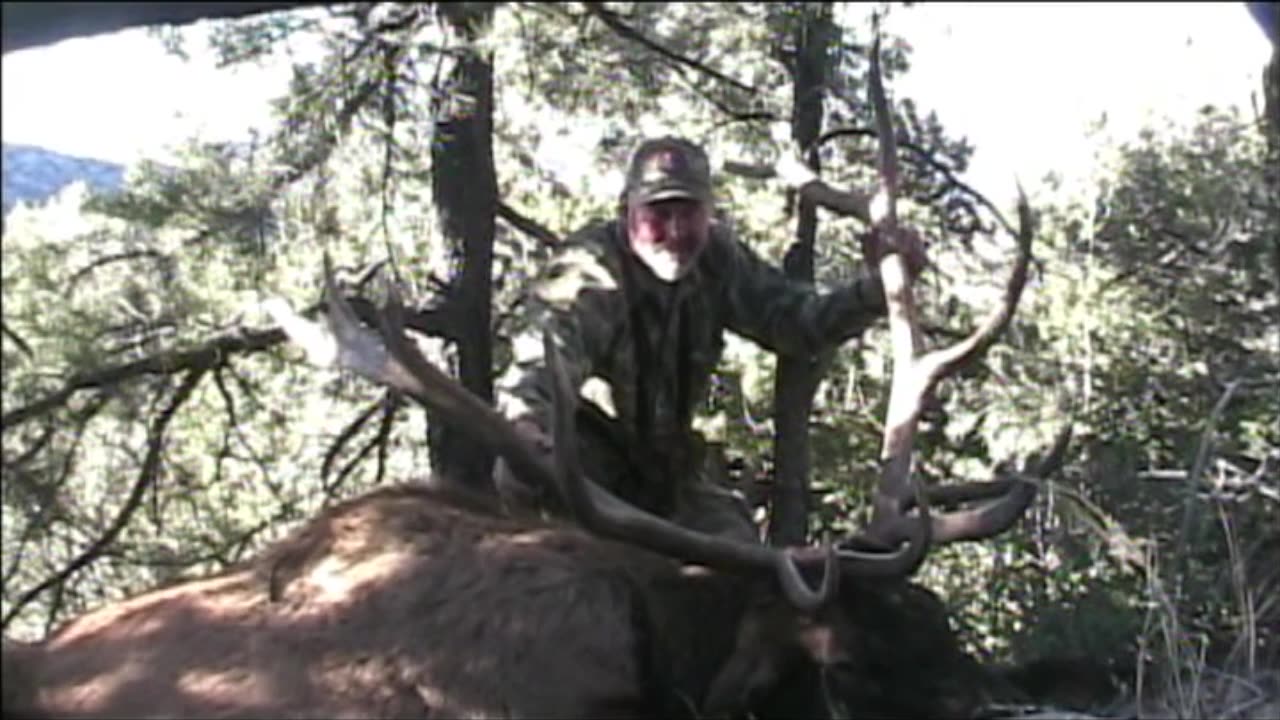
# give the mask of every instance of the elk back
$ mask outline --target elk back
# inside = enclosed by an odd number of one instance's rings
[[[645,552],[593,538],[575,529],[501,518],[440,488],[401,486],[381,489],[331,508],[252,561],[215,576],[174,585],[95,610],[71,621],[42,643],[4,648],[4,716],[115,717],[620,717],[658,712],[642,678],[648,649],[632,628],[643,585],[657,575],[671,574],[676,564]]]

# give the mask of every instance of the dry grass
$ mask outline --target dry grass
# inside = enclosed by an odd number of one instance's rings
[[[1211,502],[1228,547],[1227,567],[1233,604],[1231,612],[1237,630],[1230,651],[1210,662],[1208,640],[1200,633],[1188,630],[1174,591],[1184,579],[1176,570],[1172,581],[1166,580],[1162,567],[1186,568],[1174,550],[1163,563],[1158,545],[1128,537],[1120,524],[1082,496],[1068,489],[1058,488],[1089,520],[1086,524],[1110,547],[1112,557],[1138,570],[1145,579],[1146,616],[1144,630],[1138,639],[1139,656],[1150,661],[1137,663],[1136,675],[1132,679],[1133,697],[1093,715],[1042,710],[1032,714],[1007,716],[1028,720],[1032,718],[1164,718],[1187,719],[1212,717],[1233,720],[1280,716],[1280,668],[1263,667],[1258,656],[1258,620],[1275,617],[1280,608],[1280,572],[1256,573],[1252,584],[1240,542],[1224,502],[1213,497],[1203,501],[1192,494],[1188,502]],[[1175,549],[1185,547],[1185,536],[1170,543]]]
[[[1236,632],[1228,652],[1222,652],[1222,638],[1216,638],[1217,654],[1211,660],[1207,637],[1189,629],[1181,613],[1178,598],[1186,567],[1181,548],[1187,547],[1187,536],[1182,534],[1169,544],[1176,550],[1161,558],[1157,543],[1128,536],[1119,522],[1071,488],[1054,487],[1058,496],[1067,498],[1091,532],[1105,543],[1113,559],[1139,572],[1146,582],[1146,620],[1138,641],[1140,661],[1130,682],[1134,696],[1093,716],[1043,710],[1031,715],[1006,715],[1026,720],[1036,717],[1131,717],[1138,719],[1196,719],[1215,716],[1227,720],[1280,717],[1280,667],[1268,667],[1258,655],[1260,624],[1274,625],[1280,610],[1280,571],[1271,568],[1275,563],[1265,550],[1253,553],[1255,564],[1266,564],[1265,568],[1250,568],[1224,499],[1198,497],[1188,488],[1188,503],[1209,503],[1228,547],[1225,576],[1230,584],[1231,604],[1230,616]],[[1183,523],[1184,534],[1190,523]]]
[[[1177,606],[1158,570],[1159,564],[1153,556],[1147,564],[1147,594],[1150,601],[1146,630],[1140,640],[1140,647],[1158,659],[1153,677],[1143,678],[1141,664],[1135,686],[1137,690],[1133,716],[1140,718],[1222,718],[1226,720],[1265,717],[1280,717],[1280,669],[1259,667],[1257,619],[1275,612],[1275,594],[1258,592],[1265,587],[1251,587],[1236,533],[1225,510],[1217,504],[1218,517],[1227,541],[1231,583],[1235,604],[1233,611],[1238,630],[1229,653],[1214,666],[1207,661],[1207,643],[1191,641],[1194,635],[1186,631]],[[1265,598],[1260,608],[1257,601],[1259,597]]]
[[[1274,569],[1273,551],[1262,550],[1266,572],[1250,573],[1226,499],[1217,493],[1218,483],[1206,483],[1215,489],[1206,498],[1199,493],[1216,451],[1218,421],[1241,383],[1229,382],[1205,420],[1192,464],[1185,474],[1178,473],[1186,491],[1180,530],[1171,543],[1166,562],[1161,562],[1160,547],[1154,542],[1131,538],[1120,523],[1081,494],[1053,483],[1055,492],[1069,501],[1086,527],[1105,544],[1114,560],[1140,572],[1145,579],[1147,616],[1139,642],[1139,659],[1132,685],[1134,698],[1123,707],[1111,708],[1101,717],[1154,718],[1280,718],[1280,667],[1261,667],[1258,656],[1260,620],[1270,626],[1280,612],[1280,572]],[[1233,604],[1230,615],[1237,632],[1228,653],[1219,652],[1211,665],[1208,640],[1200,632],[1191,632],[1182,618],[1179,593],[1189,579],[1187,547],[1192,547],[1194,521],[1207,507],[1215,514],[1227,548],[1227,569]],[[1270,495],[1255,495],[1254,500],[1262,503],[1274,501]],[[1070,717],[1067,713],[1021,717]],[[1165,569],[1170,568],[1171,583],[1165,580]],[[1269,456],[1259,473],[1272,461]]]

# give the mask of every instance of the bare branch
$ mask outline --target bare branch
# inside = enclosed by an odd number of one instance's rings
[[[227,428],[234,428],[239,426],[238,415],[234,398],[227,388],[222,375],[225,366],[219,366],[215,368],[214,375],[215,385],[222,399],[227,412]]]
[[[72,376],[61,389],[31,403],[6,412],[0,416],[0,431],[5,431],[66,404],[70,397],[79,392],[90,389],[106,389],[146,375],[167,375],[211,366],[232,355],[254,353],[277,346],[286,340],[285,332],[277,327],[265,330],[238,330],[213,339],[191,350],[164,352],[132,362]],[[452,337],[451,324],[448,311],[429,309],[415,312],[408,316],[406,323],[408,327],[435,336]],[[361,317],[374,318],[373,306],[359,297],[352,300]],[[316,308],[311,308],[308,313],[315,312]]]
[[[389,395],[384,404],[384,411],[379,427],[376,439],[378,451],[378,461],[374,484],[379,486],[384,482],[388,466],[387,462],[390,448],[389,440],[401,403],[398,395]]]
[[[367,408],[363,410],[349,423],[342,429],[326,451],[322,462],[321,473],[321,484],[328,491],[328,478],[332,471],[332,467],[338,456],[349,442],[378,410],[384,402],[380,399],[369,404]]]
[[[530,237],[538,241],[545,247],[551,247],[557,245],[561,239],[554,233],[534,220],[516,210],[506,203],[499,201],[496,214],[501,218]]]
[[[972,198],[983,207],[987,209],[1007,233],[1014,236],[1018,234],[1016,229],[1011,225],[997,206],[983,194],[959,178],[953,168],[940,160],[928,149],[906,138],[898,138],[898,145],[914,154],[933,170],[943,175],[951,187]],[[878,137],[877,131],[870,128],[848,127],[828,130],[814,144],[819,147],[829,141],[848,136]]]
[[[161,465],[167,427],[180,407],[188,400],[209,369],[208,367],[199,367],[189,371],[175,392],[169,404],[155,420],[149,434],[148,449],[137,479],[123,505],[112,522],[97,540],[55,574],[20,596],[4,616],[2,626],[7,627],[14,617],[33,600],[48,589],[59,586],[74,573],[94,562],[117,538],[125,528],[140,505],[148,488],[154,485],[158,477]]]
[[[29,358],[33,358],[34,354],[29,345],[23,338],[10,328],[6,321],[0,320],[0,329],[3,333],[3,335],[13,341],[20,351]]]
[[[224,336],[211,341],[200,347],[186,352],[167,352],[132,362],[88,373],[73,375],[61,389],[34,402],[7,412],[0,416],[0,429],[6,431],[33,418],[49,412],[65,404],[72,395],[85,390],[110,388],[121,383],[147,375],[165,375],[211,367],[221,358],[234,353],[253,352],[269,348],[279,344],[285,340],[284,332],[276,329],[265,331],[256,331]]]
[[[95,259],[83,267],[75,271],[67,281],[67,294],[74,292],[76,286],[94,272],[113,263],[128,261],[145,258],[161,263],[170,263],[174,260],[168,255],[152,249],[141,249],[109,254]]]
[[[362,446],[353,457],[347,461],[339,471],[332,483],[328,483],[323,487],[327,498],[335,498],[337,492],[350,476],[371,453],[381,445],[384,438],[381,432]],[[385,415],[384,422],[380,424],[380,430],[385,428]]]
[[[678,65],[690,68],[716,81],[730,86],[753,97],[760,95],[760,90],[730,77],[698,61],[680,54],[647,37],[643,33],[627,24],[612,11],[606,8],[600,2],[585,2],[584,6],[588,12],[599,19],[608,27],[620,36],[637,43]]]

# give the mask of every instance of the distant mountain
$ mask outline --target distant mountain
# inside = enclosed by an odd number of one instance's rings
[[[0,190],[4,215],[20,201],[39,203],[51,197],[66,186],[78,180],[82,180],[93,189],[114,190],[122,187],[125,168],[119,164],[87,158],[75,157],[33,146],[4,143],[3,148],[3,184]]]

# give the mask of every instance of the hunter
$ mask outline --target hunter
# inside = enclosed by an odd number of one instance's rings
[[[528,436],[550,452],[549,418],[550,384],[542,350],[542,330],[549,327],[575,388],[594,378],[604,382],[610,393],[598,403],[583,398],[577,415],[579,459],[587,475],[622,498],[691,529],[759,542],[759,533],[743,495],[710,477],[703,438],[691,427],[693,414],[707,396],[710,378],[721,357],[726,328],[776,353],[815,353],[858,336],[886,312],[882,287],[872,262],[848,285],[827,293],[789,278],[742,243],[716,216],[708,156],[700,147],[682,138],[666,137],[642,142],[630,160],[617,218],[586,226],[564,239],[549,263],[525,291],[526,329],[514,338],[514,362],[496,385],[499,410]],[[500,461],[495,475],[499,494],[510,507],[556,512],[558,502],[552,489],[528,486]],[[923,244],[912,232],[898,241],[910,273],[918,273],[925,262]]]

